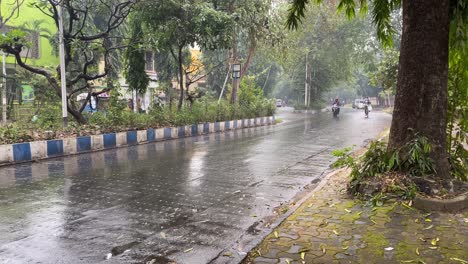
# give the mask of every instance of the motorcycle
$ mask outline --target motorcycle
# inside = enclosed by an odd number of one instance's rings
[[[372,108],[371,104],[365,104],[364,106],[365,118],[368,118],[369,116],[369,112],[371,112]]]
[[[332,109],[333,117],[336,117],[334,118],[338,117],[339,111],[340,113],[340,108],[337,104],[333,104]]]

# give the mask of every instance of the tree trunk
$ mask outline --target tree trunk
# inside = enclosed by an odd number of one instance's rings
[[[183,72],[183,61],[182,52],[182,48],[179,47],[178,53],[178,57],[179,75],[179,81],[180,95],[178,105],[178,111],[180,111],[181,110],[184,98],[184,88],[183,81],[184,83]]]
[[[389,142],[389,150],[401,147],[412,138],[414,132],[418,132],[427,137],[432,145],[433,149],[431,156],[436,163],[437,177],[445,179],[450,177],[446,140],[447,108],[448,55],[449,33],[449,0],[409,0],[403,1],[403,28],[395,104]]]
[[[86,120],[81,112],[72,108],[69,103],[68,105],[67,103],[67,109],[68,113],[70,113],[79,124],[86,124],[87,122],[87,120]]]

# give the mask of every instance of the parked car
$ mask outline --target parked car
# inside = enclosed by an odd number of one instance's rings
[[[276,99],[276,107],[282,107],[283,102],[282,99]]]

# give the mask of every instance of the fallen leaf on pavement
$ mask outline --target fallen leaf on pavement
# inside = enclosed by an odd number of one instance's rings
[[[452,260],[460,262],[464,264],[468,264],[468,261],[463,260],[458,258],[450,258],[450,260]]]

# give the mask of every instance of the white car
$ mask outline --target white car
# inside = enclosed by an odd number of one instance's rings
[[[364,108],[364,100],[362,99],[355,99],[354,103],[353,104],[353,108],[362,109]]]
[[[280,99],[276,99],[276,107],[282,107],[282,102],[284,102]]]

